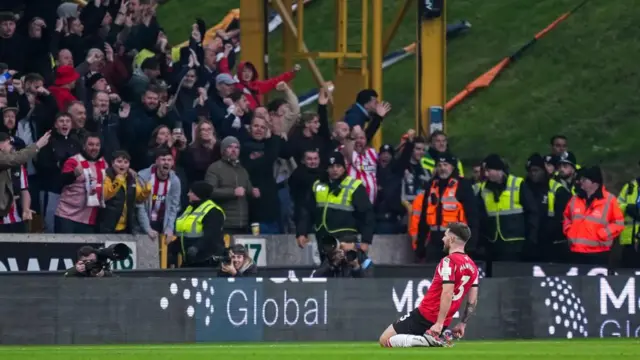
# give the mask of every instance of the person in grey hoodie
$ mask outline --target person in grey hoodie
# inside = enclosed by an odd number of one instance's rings
[[[148,168],[141,170],[138,174],[140,181],[145,184],[150,190],[150,196],[142,203],[137,205],[137,211],[138,221],[143,232],[147,234],[153,239],[157,239],[159,235],[165,235],[167,243],[173,239],[174,229],[177,216],[180,210],[181,188],[181,183],[176,173],[172,170],[174,163],[174,159],[169,149],[161,148],[157,150],[155,157],[155,164]]]
[[[226,217],[224,232],[228,234],[247,234],[249,231],[249,197],[260,198],[260,191],[252,186],[246,169],[239,163],[240,145],[238,139],[232,136],[228,136],[221,141],[221,151],[222,159],[210,165],[205,176],[205,181],[214,187],[211,199],[224,209]],[[272,176],[268,172],[265,176]]]

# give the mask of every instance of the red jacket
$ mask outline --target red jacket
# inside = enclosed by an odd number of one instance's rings
[[[50,86],[49,90],[52,96],[55,98],[60,112],[66,112],[68,105],[72,102],[77,101],[77,98],[73,95],[69,89],[61,87],[55,86]]]
[[[564,210],[563,231],[569,242],[571,251],[578,253],[596,253],[609,251],[615,238],[619,236],[624,229],[624,217],[616,198],[602,187],[602,188],[595,193],[588,207],[587,206],[587,199],[578,195],[573,196]]]
[[[239,90],[243,91],[248,102],[249,107],[252,111],[261,104],[261,95],[265,94],[275,89],[277,84],[282,81],[287,82],[291,81],[295,76],[295,72],[292,71],[286,72],[278,76],[264,80],[257,80],[258,74],[253,64],[249,62],[241,62],[238,66],[237,75],[239,82],[236,86]],[[253,79],[248,82],[242,81],[242,73],[246,65],[249,66],[253,69]]]

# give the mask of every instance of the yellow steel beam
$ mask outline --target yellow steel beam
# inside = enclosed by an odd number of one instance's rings
[[[436,130],[440,129],[444,130],[445,118],[446,70],[446,1],[443,1],[440,16],[428,19],[420,15],[418,20],[419,36],[419,48],[417,52],[418,70],[418,85],[416,94],[419,98],[416,116],[418,130],[422,131],[425,136]],[[431,118],[437,115],[443,120],[440,124],[432,123]],[[424,2],[419,1],[417,6],[426,6]],[[420,8],[419,14],[427,10]]]
[[[283,22],[283,26],[287,27],[291,32],[294,38],[300,40],[299,34],[296,28],[295,22],[293,20],[292,16],[287,12],[284,4],[282,0],[272,0],[271,2],[274,7],[279,13],[282,18]],[[322,75],[313,58],[307,58],[307,63],[313,74],[318,86],[324,86],[325,81]],[[309,53],[308,49],[306,45],[303,40],[302,45],[302,53]],[[299,11],[303,8],[298,7],[296,12],[299,14]]]
[[[283,51],[283,69],[292,69],[294,65],[294,62],[296,50],[296,40],[289,28],[285,26],[282,31]],[[292,6],[295,0],[283,0],[284,7],[289,15],[293,17]]]
[[[403,21],[406,14],[414,3],[414,0],[404,0],[399,8],[397,13],[392,22],[390,27],[385,31],[382,49],[383,54],[388,53],[391,43],[400,25]]]
[[[383,25],[383,4],[382,0],[372,0],[372,33],[371,66],[370,70],[371,88],[375,90],[378,93],[379,99],[382,99],[383,81],[383,71],[382,67],[383,57],[382,29]],[[382,143],[382,128],[380,128],[372,140],[373,146],[377,149],[379,149]]]
[[[348,30],[348,9],[347,2],[342,0],[335,0],[336,12],[336,30],[336,52],[340,53],[344,53],[348,52],[348,46],[347,44],[348,40],[347,36]],[[336,68],[342,68],[344,65],[344,58],[336,58]]]
[[[241,56],[242,61],[249,61],[254,65],[261,79],[268,77],[266,70],[266,35],[268,32],[266,18],[266,2],[263,0],[240,0],[240,10],[242,15],[240,19],[240,26],[243,30],[243,34],[240,38],[242,51]]]
[[[338,60],[347,58],[350,59],[362,59],[367,57],[359,53],[351,53],[329,52],[321,52],[317,51],[315,52],[308,52],[295,54],[295,57],[302,58],[308,58],[331,59],[336,59]]]
[[[297,0],[297,9],[296,13],[298,34],[297,41],[298,47],[297,52],[304,52],[303,47],[304,49],[304,4],[303,0]],[[286,11],[290,10],[290,6]]]
[[[368,24],[369,16],[369,0],[361,0],[361,16],[362,20],[361,27],[361,54],[362,52],[361,68],[364,73],[368,67],[367,57],[368,55],[368,36],[369,28]]]

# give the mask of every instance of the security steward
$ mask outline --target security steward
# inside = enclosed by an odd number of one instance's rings
[[[620,244],[623,248],[623,260],[625,264],[632,265],[635,261],[639,250],[640,234],[640,193],[638,188],[640,183],[640,177],[631,181],[624,185],[618,197],[618,202],[624,215],[625,228],[620,237]]]
[[[540,213],[533,194],[522,178],[511,175],[506,172],[506,165],[499,155],[493,154],[485,158],[483,166],[485,170],[486,181],[479,195],[480,204],[479,208],[480,220],[480,246],[486,249],[487,260],[500,261],[517,261],[524,260],[534,257],[538,251],[537,247]]]
[[[572,195],[576,195],[576,191],[580,191],[580,187],[577,183],[577,173],[578,167],[575,155],[571,152],[566,152],[561,154],[557,161],[558,161],[558,170],[555,175],[553,179],[558,182]],[[567,203],[570,197],[566,199]]]
[[[545,159],[538,153],[534,153],[528,159],[526,165],[527,175],[525,183],[531,191],[536,201],[540,214],[539,218],[540,222],[539,225],[538,242],[540,251],[538,260],[553,262],[566,262],[568,254],[568,246],[562,230],[562,215],[565,207],[571,196],[564,186],[559,182],[550,178],[550,176],[545,167]],[[556,197],[560,197],[560,201],[556,201]]]
[[[609,265],[611,247],[624,229],[624,216],[616,198],[604,188],[601,170],[596,166],[584,168],[580,170],[580,186],[583,191],[572,197],[564,212],[563,230],[568,240],[571,253],[571,262],[578,264]]]
[[[412,239],[412,245],[418,259],[424,259],[429,262],[437,262],[447,255],[443,250],[444,246],[442,239],[449,223],[454,222],[461,222],[469,225],[472,230],[472,239],[477,238],[478,220],[476,198],[470,181],[459,176],[457,167],[458,159],[450,153],[442,153],[437,160],[435,177],[430,180],[426,187],[426,191],[418,195],[413,203],[412,215],[410,219],[409,234]]]
[[[225,219],[225,214],[222,208],[209,199],[213,191],[213,186],[204,181],[197,181],[192,184],[188,193],[189,205],[176,221],[176,234],[178,239],[169,245],[175,249],[174,243],[179,246],[179,251],[184,259],[182,267],[199,267],[212,265],[213,257],[218,257],[223,255],[225,248],[223,236],[223,227]]]
[[[333,152],[328,159],[328,167],[327,176],[315,182],[304,203],[299,209],[301,213],[298,217],[296,240],[300,247],[304,247],[309,241],[307,235],[314,230],[317,239],[322,239],[332,235],[341,242],[341,248],[346,251],[356,248],[366,252],[372,242],[375,224],[373,208],[362,182],[347,175],[344,157],[341,152]],[[358,234],[361,235],[361,242],[357,242]],[[315,226],[311,228],[312,221]]]

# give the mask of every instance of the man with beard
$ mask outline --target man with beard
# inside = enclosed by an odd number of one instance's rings
[[[179,178],[173,170],[174,160],[172,153],[168,148],[163,147],[156,150],[155,155],[155,163],[151,167],[141,170],[138,174],[140,181],[148,186],[150,193],[144,202],[137,204],[138,218],[139,225],[146,234],[153,239],[157,239],[159,235],[163,235],[167,244],[173,240],[174,230],[174,226],[180,207],[181,193],[182,195],[181,184]]]
[[[349,176],[362,182],[368,195],[369,201],[373,204],[377,195],[377,170],[378,154],[375,149],[367,144],[367,139],[364,131],[357,127],[352,132],[353,142],[349,142],[344,151],[345,157],[348,165],[347,169]]]
[[[300,209],[311,189],[314,182],[320,179],[324,172],[324,170],[320,168],[320,153],[316,150],[309,150],[305,152],[304,157],[300,165],[293,172],[289,179],[289,188],[294,207],[294,223],[298,224],[298,219],[301,209]]]
[[[132,234],[136,223],[136,203],[142,203],[148,196],[150,191],[144,183],[140,182],[136,173],[130,167],[130,155],[125,151],[117,151],[112,154],[113,159],[111,167],[107,169],[103,187],[105,207],[99,210],[98,232],[106,234],[117,233],[125,233]]]
[[[348,176],[344,156],[339,152],[334,152],[329,158],[328,177],[317,181],[312,185],[312,190],[300,208],[302,212],[298,218],[297,231],[297,242],[300,247],[304,247],[309,241],[307,236],[312,230],[312,222],[317,239],[322,239],[332,236],[342,243],[341,246],[345,251],[357,249],[367,252],[370,244],[372,243],[375,218],[373,212],[373,208],[365,189],[361,181]],[[360,242],[356,242],[359,234],[361,237]]]
[[[540,230],[538,238],[539,250],[538,254],[527,254],[531,260],[535,260],[537,257],[542,256],[540,260],[552,262],[565,260],[568,249],[566,242],[562,233],[562,215],[566,202],[561,202],[557,200],[557,196],[568,199],[571,195],[557,181],[550,179],[545,167],[544,159],[540,154],[536,153],[529,157],[526,165],[527,175],[525,182],[530,189],[538,207],[540,216],[539,226]]]
[[[412,242],[418,258],[424,258],[429,262],[439,261],[447,254],[443,252],[443,239],[447,226],[451,223],[463,223],[469,227],[473,239],[477,238],[478,221],[476,200],[471,183],[467,180],[459,176],[455,167],[458,163],[458,159],[449,153],[441,153],[437,161],[435,177],[431,179],[425,188],[425,191],[417,196],[413,204],[413,209],[409,229],[409,234],[412,238]],[[470,245],[470,249],[476,248]]]
[[[205,181],[213,186],[213,192],[210,200],[216,201],[226,212],[225,233],[230,234],[246,234],[249,230],[249,205],[248,198],[251,197],[257,198],[261,195],[259,189],[254,189],[247,171],[240,163],[239,159],[240,153],[240,144],[237,138],[229,136],[223,139],[221,143],[221,149],[222,159],[210,165],[205,176]],[[271,170],[264,176],[271,176]]]
[[[498,261],[521,261],[526,251],[536,246],[538,238],[539,224],[539,209],[529,187],[523,179],[509,174],[506,170],[506,165],[499,155],[493,154],[486,157],[483,163],[486,175],[486,181],[479,195],[480,207],[480,241],[488,250],[489,260]]]
[[[448,140],[447,136],[444,132],[440,131],[436,131],[431,134],[429,141],[429,148],[426,153],[422,159],[422,166],[432,174],[436,165],[436,160],[441,153],[450,152],[448,146]],[[462,164],[459,159],[456,165],[460,177],[464,177],[464,169]]]
[[[95,233],[99,209],[105,207],[105,201],[103,191],[104,180],[108,164],[101,155],[101,145],[99,136],[95,134],[88,134],[84,140],[82,151],[65,161],[62,170],[62,181],[63,187],[56,213],[55,222],[55,233]]]
[[[71,116],[72,124],[73,129],[77,131],[77,132],[80,137],[84,137],[86,131],[85,127],[87,118],[87,113],[85,105],[79,101],[74,102],[70,103],[67,109],[67,113]]]
[[[53,126],[55,119],[55,114],[58,112],[56,100],[44,86],[44,80],[42,76],[34,73],[30,73],[25,76],[24,83],[24,94],[21,95],[18,101],[19,112],[16,118],[21,119],[18,126],[21,131],[21,137],[28,143],[27,138],[33,142]]]
[[[160,90],[155,87],[149,87],[142,97],[141,103],[133,106],[126,125],[122,130],[121,142],[123,146],[132,156],[131,167],[136,170],[141,169],[144,165],[146,159],[147,145],[155,128],[160,125],[164,125],[172,129],[173,127],[167,116],[167,107],[166,103],[161,104],[159,97]]]
[[[16,33],[16,18],[14,14],[10,12],[0,13],[0,59],[8,65],[10,69],[13,69],[20,72],[25,70],[27,50],[26,46],[27,44],[26,39],[21,35]]]
[[[554,180],[560,183],[560,185],[573,195],[576,195],[576,192],[579,191],[579,185],[577,182],[577,171],[578,169],[575,155],[571,152],[565,152],[559,156],[558,161],[558,170]],[[565,200],[568,202],[568,199]]]

